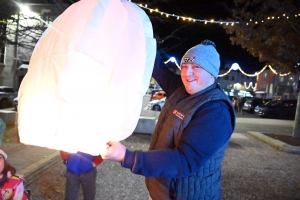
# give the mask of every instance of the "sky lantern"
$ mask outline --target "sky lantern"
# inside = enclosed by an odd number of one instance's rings
[[[120,141],[131,135],[137,125],[142,105],[142,99],[148,88],[153,68],[156,50],[156,42],[153,36],[152,24],[143,10],[131,2],[118,0],[81,0],[71,6],[55,20],[53,24],[46,30],[36,45],[29,64],[28,71],[21,84],[19,91],[18,121],[20,141],[23,143],[72,152],[80,151],[94,155],[98,154],[105,149],[107,141]]]

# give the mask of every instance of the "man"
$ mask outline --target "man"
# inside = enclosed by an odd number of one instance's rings
[[[200,44],[188,50],[183,57],[181,61],[181,77],[168,69],[158,53],[155,62],[153,76],[157,81],[165,92],[167,96],[167,100],[161,112],[150,144],[149,151],[145,152],[139,151],[131,151],[127,149],[119,142],[109,142],[107,150],[103,158],[121,162],[123,167],[131,169],[133,173],[146,176],[146,184],[150,195],[150,199],[156,200],[161,199],[221,199],[221,163],[223,159],[225,151],[235,126],[235,115],[234,110],[229,99],[216,83],[219,71],[220,63],[219,55],[213,42],[206,40]]]

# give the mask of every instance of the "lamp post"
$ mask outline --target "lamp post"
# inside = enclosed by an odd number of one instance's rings
[[[20,14],[20,7],[17,15],[17,22],[15,36],[15,47],[14,51],[15,49],[14,53],[15,69],[17,69],[18,59],[18,40],[19,30]]]
[[[31,12],[29,7],[24,5],[22,5],[18,3],[17,4],[18,11],[17,18],[17,22],[15,34],[15,52],[14,50],[15,69],[17,69],[18,61],[18,50],[19,36],[19,32],[20,18],[20,14],[22,11],[22,14],[30,14]]]
[[[293,87],[294,91],[298,93],[298,98],[297,102],[295,118],[294,122],[293,133],[292,137],[296,138],[300,138],[300,94],[299,89],[300,91],[300,81],[295,81],[293,85]]]
[[[15,40],[14,51],[14,62],[12,68],[13,69],[15,73],[13,82],[15,90],[16,89],[18,89],[20,83],[19,82],[19,70],[18,72],[19,64],[19,53],[20,31],[20,23],[22,26],[22,20],[24,20],[24,15],[29,16],[33,16],[34,12],[33,14],[28,6],[18,3],[15,2],[18,10],[16,22]],[[26,21],[27,23],[29,22],[27,21]]]
[[[17,89],[18,87],[17,80],[18,82],[18,70],[17,72],[18,66],[18,53],[19,33],[20,16],[21,9],[18,4],[18,10],[16,22],[17,22],[16,26],[15,37],[14,54],[14,58],[12,68],[13,72],[14,70],[13,82],[14,88]]]
[[[234,63],[231,65],[231,69],[234,70],[238,70],[240,68],[238,64],[239,63]],[[239,83],[237,82],[238,83],[234,83],[233,88],[235,90],[239,90],[239,88],[237,87]],[[238,81],[238,77],[239,76],[235,75],[236,79],[235,81]]]

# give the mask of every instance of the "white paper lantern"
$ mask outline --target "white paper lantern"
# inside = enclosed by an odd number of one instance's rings
[[[94,155],[98,154],[105,149],[107,141],[120,141],[131,135],[137,124],[141,109],[143,96],[147,90],[153,67],[156,50],[156,42],[153,36],[152,24],[144,11],[134,4],[127,1],[113,0],[81,0],[71,6],[55,20],[52,26],[47,29],[40,39],[35,48],[29,64],[28,71],[21,84],[19,95],[18,117],[20,141],[23,143],[72,152],[80,151]]]

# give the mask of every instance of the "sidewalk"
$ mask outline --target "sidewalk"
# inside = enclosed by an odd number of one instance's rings
[[[6,153],[7,153],[8,157],[7,161],[13,166],[17,169],[17,174],[24,176],[25,180],[26,180],[26,184],[30,184],[33,179],[38,175],[44,171],[51,168],[53,166],[58,163],[61,159],[57,150],[49,149],[30,145],[26,145],[19,143],[5,143],[4,141],[2,147]]]
[[[7,138],[4,138],[2,147],[8,155],[8,162],[17,169],[17,173],[24,176],[27,182],[25,183],[28,185],[33,181],[36,176],[48,169],[49,169],[61,161],[61,159],[57,150],[50,149],[36,146],[26,145],[16,142],[7,141]],[[276,148],[286,152],[296,154],[300,154],[300,147],[295,147],[271,138],[264,135],[258,132],[251,132],[251,131],[247,133],[251,135],[255,138],[261,140],[266,143]],[[237,123],[264,124],[272,124],[277,123],[278,125],[280,120],[246,118],[237,118]],[[239,138],[243,136],[238,133],[233,133],[232,139]],[[12,130],[8,127],[5,134],[11,134]],[[292,126],[292,122],[288,122],[287,124],[284,125]]]

